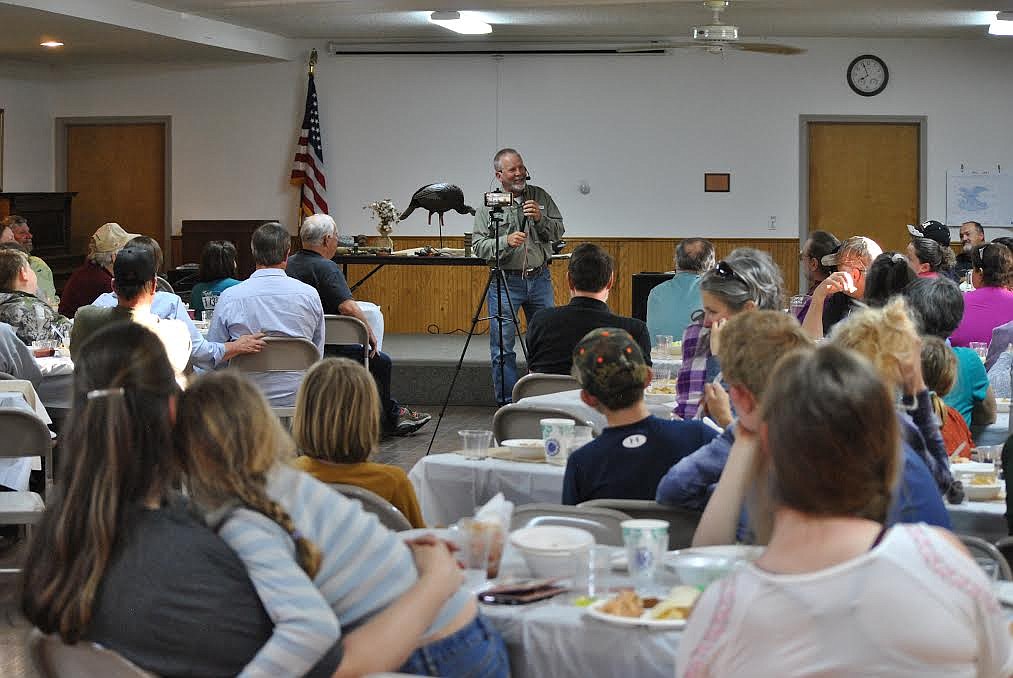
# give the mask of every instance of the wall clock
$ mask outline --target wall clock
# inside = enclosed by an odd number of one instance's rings
[[[884,61],[877,56],[868,54],[856,57],[849,65],[847,71],[847,81],[852,90],[857,94],[868,97],[877,95],[883,91],[889,82],[889,71]]]

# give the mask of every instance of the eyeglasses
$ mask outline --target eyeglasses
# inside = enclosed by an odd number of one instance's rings
[[[852,263],[839,262],[837,266],[838,270],[853,269],[863,273],[867,271],[867,268],[858,264]]]
[[[730,264],[724,260],[722,260],[717,263],[715,270],[716,274],[721,277],[735,279],[742,283],[748,288],[750,286],[745,279],[735,271]]]

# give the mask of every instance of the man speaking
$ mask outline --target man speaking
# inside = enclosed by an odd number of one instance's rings
[[[507,302],[507,293],[515,310],[523,308],[527,321],[539,310],[554,305],[551,279],[548,266],[552,252],[552,243],[562,239],[564,227],[559,210],[550,195],[544,189],[527,183],[530,177],[519,153],[510,147],[497,152],[493,160],[495,175],[504,192],[511,194],[513,202],[503,208],[499,234],[500,261],[506,278],[506,288],[499,293],[495,279],[489,287],[487,303],[490,316],[503,316],[503,322],[494,317],[490,321],[490,342],[493,381],[497,402],[501,405],[511,402],[512,389],[516,379],[515,327],[510,319],[510,307]],[[495,264],[497,244],[489,206],[478,207],[475,219],[472,245],[475,255]]]

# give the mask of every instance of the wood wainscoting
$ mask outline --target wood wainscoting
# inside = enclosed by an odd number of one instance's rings
[[[385,332],[417,334],[467,331],[488,275],[487,269],[479,267],[437,266],[392,266],[383,267],[355,292],[356,299],[372,301],[382,307],[385,319]],[[581,242],[592,242],[607,250],[616,259],[617,273],[609,304],[614,312],[629,316],[632,311],[632,274],[644,271],[672,270],[674,249],[680,238],[583,238],[567,235],[568,251]],[[786,295],[798,294],[798,262],[799,242],[797,238],[761,239],[738,238],[732,239],[712,238],[719,259],[738,247],[752,247],[768,252],[780,267],[785,278]],[[566,261],[558,261],[551,266],[557,305],[567,304],[569,298],[566,282]],[[399,250],[438,244],[437,239],[429,236],[400,236],[394,235],[394,246]],[[348,270],[349,283],[353,284],[373,269],[366,265],[351,265]],[[444,237],[446,247],[463,247],[463,237]],[[173,236],[174,255],[179,247],[179,236]],[[476,330],[486,332],[489,326],[483,321]]]

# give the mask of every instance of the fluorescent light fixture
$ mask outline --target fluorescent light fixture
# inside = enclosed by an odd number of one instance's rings
[[[989,26],[989,34],[1003,36],[1013,36],[1013,11],[1001,11],[996,13],[996,17]]]
[[[428,20],[432,23],[461,34],[475,35],[492,33],[492,27],[470,12],[446,11],[432,11]]]
[[[48,48],[56,48],[64,46],[63,42],[52,40],[48,40],[41,43],[40,42],[40,46]]]

